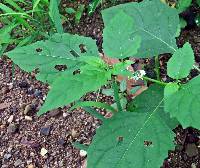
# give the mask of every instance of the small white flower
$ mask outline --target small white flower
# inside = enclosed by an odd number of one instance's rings
[[[147,74],[146,73],[144,70],[139,70],[133,73],[133,77],[131,77],[135,80],[138,80],[143,78],[143,76]]]
[[[146,76],[146,72],[143,70],[139,70],[141,75],[141,79],[145,74]]]

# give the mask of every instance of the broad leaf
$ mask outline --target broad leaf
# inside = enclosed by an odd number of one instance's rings
[[[51,85],[51,89],[48,94],[45,102],[38,113],[38,115],[44,114],[46,112],[53,109],[67,105],[70,103],[79,99],[86,93],[91,91],[95,91],[101,87],[102,85],[106,84],[107,80],[111,80],[111,73],[108,71],[99,69],[99,71],[95,71],[95,70],[90,71],[84,70],[83,73],[75,75],[67,75],[58,77],[55,82]]]
[[[200,85],[200,76],[198,76],[194,78],[186,84],[182,85],[179,89],[174,90],[175,92],[165,97],[165,111],[169,113],[170,113],[171,117],[176,117],[181,124],[184,128],[189,127],[194,127],[198,129],[200,129],[200,124],[199,120],[200,116],[200,90],[198,89]]]
[[[132,51],[132,47],[137,48],[137,44],[127,45],[131,40],[141,37],[141,46],[138,51],[136,55],[126,54],[130,56],[143,57],[150,57],[158,55],[164,53],[173,53],[177,48],[175,39],[177,32],[179,24],[179,17],[177,11],[164,4],[159,0],[155,0],[151,1],[149,0],[145,0],[140,3],[136,3],[136,2],[119,5],[102,11],[105,28],[103,36],[104,40],[103,43],[103,47],[106,55],[113,57],[113,56],[117,57],[121,56],[114,53],[120,54],[120,44],[126,44],[127,51]],[[113,27],[114,27],[112,35],[106,33],[107,31],[111,33],[111,23],[114,24]],[[116,18],[118,18],[118,23],[115,22]],[[110,55],[112,51],[114,54]],[[121,34],[116,32],[121,32]],[[110,44],[111,41],[113,45]],[[132,19],[131,21],[130,16]],[[126,21],[125,23],[124,18]]]
[[[52,83],[56,78],[64,73],[72,72],[79,68],[83,61],[79,60],[84,56],[98,56],[98,52],[95,41],[89,38],[76,35],[65,34],[59,35],[61,34],[55,34],[49,40],[45,41],[40,41],[24,47],[20,47],[13,50],[7,53],[10,58],[18,65],[24,70],[30,72],[34,70],[40,71],[37,75],[37,79],[38,79],[44,82]],[[63,71],[59,71],[54,67],[58,65],[62,65],[67,66],[67,70]],[[82,53],[80,49],[80,44],[82,44],[85,46],[86,52]]]
[[[174,134],[171,129],[166,123],[166,118],[169,117],[164,116],[163,105],[163,89],[157,86],[151,86],[149,90],[140,95],[138,100],[136,100],[137,107],[134,112],[118,112],[110,119],[105,120],[102,125],[97,131],[92,143],[87,151],[88,153],[88,168],[101,168],[105,167],[114,168],[145,168],[143,167],[150,168],[160,167],[164,159],[168,156],[168,151],[174,148],[173,140]],[[147,102],[146,97],[151,97]]]
[[[104,37],[104,40],[103,47],[106,54],[107,55],[114,58],[124,58],[132,56],[136,54],[138,49],[140,46],[141,39],[140,36],[131,37],[135,29],[135,26],[132,18],[124,12],[121,10],[119,10],[117,14],[115,14],[106,26],[103,33]]]
[[[178,49],[176,51],[168,62],[167,65],[167,72],[168,76],[175,79],[179,79],[184,78],[188,76],[195,62],[194,57],[194,53],[192,49],[190,44],[189,43],[185,43],[183,47]]]

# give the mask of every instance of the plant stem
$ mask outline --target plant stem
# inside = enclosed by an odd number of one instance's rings
[[[158,80],[160,81],[160,69],[159,56],[155,56],[155,68],[157,79]]]
[[[200,72],[200,68],[198,66],[194,65],[193,66],[194,70],[195,69],[199,72]]]
[[[112,87],[114,91],[114,98],[116,102],[118,111],[122,111],[122,107],[120,102],[119,93],[118,94],[119,90],[118,86],[115,80],[113,80]]]
[[[149,78],[144,76],[143,79],[147,81],[150,81],[156,83],[160,85],[166,86],[168,83],[167,83],[153,79]]]

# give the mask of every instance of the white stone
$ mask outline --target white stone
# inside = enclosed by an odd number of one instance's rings
[[[14,117],[15,116],[11,115],[8,120],[8,123],[11,123],[13,121]]]
[[[45,148],[41,148],[40,154],[42,155],[40,156],[45,156],[48,152]]]
[[[87,155],[87,151],[83,150],[80,150],[80,155],[81,157],[85,157]]]
[[[25,120],[30,121],[32,121],[33,120],[31,116],[25,116]]]
[[[67,113],[63,113],[63,118],[65,118],[69,115]]]

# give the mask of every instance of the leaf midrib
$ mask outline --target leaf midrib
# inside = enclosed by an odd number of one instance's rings
[[[120,165],[120,163],[124,158],[129,149],[135,141],[138,136],[139,136],[141,132],[144,128],[148,122],[149,122],[152,117],[156,112],[157,110],[163,102],[164,101],[164,97],[158,104],[152,112],[150,115],[150,112],[146,114],[150,116],[146,119],[146,120],[142,126],[138,131],[132,141],[129,143],[128,147],[124,150],[123,154],[116,164],[116,167]]]

